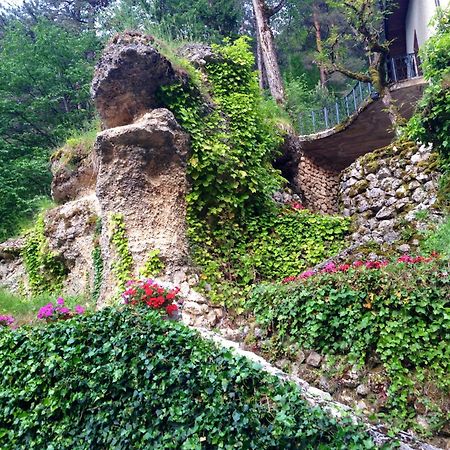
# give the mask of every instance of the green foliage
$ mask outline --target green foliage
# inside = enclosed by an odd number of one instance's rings
[[[339,422],[307,404],[296,386],[283,382],[253,366],[245,359],[200,338],[198,334],[178,323],[162,319],[155,311],[127,308],[121,311],[107,308],[99,312],[33,329],[24,327],[17,330],[0,329],[0,437],[5,448],[50,448],[83,450],[88,448],[129,449],[199,449],[203,448],[244,449],[376,449],[375,445],[363,431],[344,419]]]
[[[191,136],[192,155],[189,161],[188,172],[191,179],[191,192],[187,195],[189,235],[195,260],[203,268],[202,283],[213,300],[237,307],[253,282],[287,276],[298,271],[337,250],[348,225],[345,220],[304,213],[287,212],[282,208],[276,208],[271,195],[285,181],[271,165],[282,139],[279,125],[281,116],[274,108],[261,98],[255,73],[253,69],[254,61],[246,38],[241,38],[233,43],[226,41],[223,46],[213,46],[218,61],[207,64],[204,84],[208,86],[210,107],[197,91],[189,86],[176,85],[163,88],[162,99],[175,114],[177,118]]]
[[[446,216],[448,217],[434,230],[428,233],[421,242],[421,246],[424,251],[429,253],[435,251],[443,255],[443,257],[450,259],[450,216]]]
[[[49,250],[47,239],[44,233],[45,229],[44,218],[44,214],[41,214],[37,219],[35,226],[27,235],[26,242],[21,254],[27,274],[29,287],[32,294],[37,295],[48,292],[58,292],[62,290],[63,282],[67,274],[67,269],[57,254]]]
[[[440,154],[440,166],[444,174],[441,181],[441,196],[444,204],[450,204],[450,84],[450,56],[448,51],[450,44],[450,10],[441,11],[437,18],[437,27],[436,34],[430,38],[421,50],[422,71],[429,84],[426,88],[422,99],[419,103],[416,114],[412,117],[407,126],[407,134],[412,138],[425,143],[432,143],[434,147]]]
[[[93,280],[92,299],[95,305],[99,298],[102,284],[103,280],[103,276],[104,264],[100,246],[99,239],[101,233],[102,227],[102,221],[99,216],[96,221],[93,240],[92,260],[93,262]]]
[[[100,130],[100,124],[99,120],[94,120],[86,125],[83,129],[73,131],[66,140],[63,146],[54,151],[50,158],[54,162],[58,161],[59,164],[69,169],[72,169],[78,165],[80,161],[90,154],[92,152],[95,140],[97,135]]]
[[[85,56],[93,54],[99,46],[95,34],[86,32],[75,35],[50,22],[40,21],[28,29],[19,23],[13,22],[7,27],[0,40],[0,180],[0,195],[2,199],[0,206],[0,241],[18,232],[18,228],[23,221],[30,218],[36,210],[37,199],[49,195],[51,176],[48,163],[49,150],[63,140],[71,131],[90,117],[92,113],[89,90],[94,60]]]
[[[114,246],[116,253],[116,257],[112,264],[112,270],[118,282],[118,288],[123,290],[127,281],[132,278],[133,264],[133,259],[130,251],[128,247],[128,239],[126,233],[126,228],[124,218],[122,214],[112,214],[110,218],[111,234],[111,242]]]
[[[127,29],[137,29],[148,32],[159,37],[171,40],[175,39],[180,40],[217,41],[226,36],[236,36],[243,16],[243,8],[238,0],[217,0],[213,2],[206,0],[195,0],[188,2],[184,0],[159,0],[151,2],[145,1],[123,0],[114,2],[101,13],[100,21],[104,30],[123,31]]]
[[[450,368],[450,284],[448,261],[438,261],[425,264],[391,264],[382,270],[370,269],[353,269],[343,274],[338,273],[317,275],[297,283],[259,286],[253,292],[247,308],[254,313],[259,326],[271,336],[269,351],[275,355],[284,352],[289,345],[295,343],[304,348],[317,350],[327,354],[346,355],[354,362],[363,363],[375,355],[382,362],[390,379],[388,394],[389,405],[402,420],[412,413],[409,401],[416,395],[414,381],[431,380],[442,390],[448,393],[450,386],[448,375]]]
[[[147,259],[144,265],[140,270],[140,274],[146,278],[155,277],[161,274],[164,269],[164,264],[159,255],[161,250],[155,249],[149,252]]]

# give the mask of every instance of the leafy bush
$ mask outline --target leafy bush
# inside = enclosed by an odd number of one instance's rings
[[[0,141],[0,190],[0,241],[18,233],[22,222],[30,219],[38,208],[38,199],[50,195],[51,175],[48,162],[49,150],[65,139],[72,130],[91,117],[94,111],[91,105],[89,90],[94,64],[93,56],[100,46],[98,38],[93,32],[73,33],[49,21],[38,20],[35,16],[29,28],[11,20],[0,36]]]
[[[37,448],[80,449],[97,448],[120,449],[138,448],[167,449],[235,448],[258,449],[347,449],[376,448],[363,432],[346,422],[340,423],[306,404],[297,388],[251,366],[249,362],[200,338],[197,333],[176,322],[162,320],[155,311],[126,308],[122,310],[110,309],[37,328],[0,329],[0,437],[5,448]]]
[[[407,131],[410,136],[424,143],[432,143],[435,149],[439,151],[441,159],[440,164],[444,173],[441,183],[441,196],[445,203],[450,204],[450,97],[450,55],[448,50],[450,46],[450,10],[441,10],[436,20],[437,24],[436,34],[428,40],[426,44],[421,50],[422,67],[425,79],[429,82],[422,99],[419,103],[417,111],[408,124]]]
[[[298,282],[281,285],[268,285],[256,287],[246,307],[254,313],[258,323],[271,337],[270,352],[281,353],[291,344],[332,354],[348,355],[353,362],[364,363],[373,355],[381,360],[386,369],[391,381],[388,393],[390,406],[405,415],[408,396],[414,395],[414,377],[421,379],[426,376],[434,380],[442,390],[448,391],[450,387],[448,376],[450,366],[450,282],[448,261],[413,258],[404,256],[396,264],[372,263],[358,267],[325,267],[324,271],[314,276],[310,273],[300,276]]]

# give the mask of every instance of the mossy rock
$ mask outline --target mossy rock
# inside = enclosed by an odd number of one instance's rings
[[[354,197],[359,194],[360,194],[368,189],[369,183],[367,180],[360,180],[351,187],[348,194],[350,197]]]

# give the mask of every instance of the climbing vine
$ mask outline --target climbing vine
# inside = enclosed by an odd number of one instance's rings
[[[149,252],[148,257],[143,267],[139,271],[142,276],[147,278],[159,276],[164,269],[164,264],[160,257],[160,249],[154,249]]]
[[[128,247],[128,239],[126,233],[126,229],[123,214],[113,214],[110,216],[111,236],[111,242],[115,248],[117,256],[112,265],[112,270],[118,282],[118,287],[124,290],[126,282],[132,277],[133,263],[133,259],[130,251]]]
[[[314,224],[322,223],[320,217],[306,212],[293,211],[288,208],[277,208],[272,199],[272,194],[286,182],[272,165],[282,141],[282,134],[274,119],[268,119],[259,90],[256,74],[253,70],[254,62],[247,38],[241,37],[235,41],[213,46],[215,60],[207,64],[202,75],[208,92],[199,92],[193,84],[181,84],[162,87],[162,100],[174,113],[181,124],[190,134],[192,152],[188,164],[188,174],[191,180],[191,190],[188,196],[188,231],[194,259],[203,270],[202,282],[212,299],[233,306],[238,306],[253,282],[287,275],[327,255],[328,250],[338,248],[347,223],[338,219],[323,219],[326,230],[330,224],[336,224],[336,229],[331,228],[334,245],[320,235],[320,226],[313,232]],[[311,257],[315,247],[319,250]],[[289,250],[295,240],[294,250]]]
[[[103,259],[99,242],[99,238],[101,231],[102,223],[101,218],[97,218],[94,234],[94,244],[92,252],[93,270],[93,281],[92,298],[94,302],[97,302],[100,295],[100,292],[103,279],[103,267],[104,269]]]
[[[23,259],[25,268],[27,273],[30,291],[34,295],[40,294],[46,292],[59,292],[62,288],[63,282],[67,274],[67,270],[58,255],[50,250],[44,232],[45,227],[43,213],[38,218],[34,227],[29,233],[27,237],[25,246],[21,254]]]

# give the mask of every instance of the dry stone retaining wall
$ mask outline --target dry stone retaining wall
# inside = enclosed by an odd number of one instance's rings
[[[352,241],[363,243],[369,241],[391,244],[402,238],[402,228],[407,223],[412,223],[422,214],[432,214],[433,208],[437,200],[437,194],[439,174],[435,171],[436,157],[431,148],[423,145],[418,147],[411,142],[402,146],[391,146],[363,156],[342,172],[339,191],[339,199],[343,214],[353,218],[354,230],[352,237]]]
[[[330,165],[324,162],[318,161],[307,155],[302,153],[299,160],[298,171],[296,179],[296,183],[301,189],[304,198],[305,206],[311,210],[329,214],[338,213],[338,211],[339,172],[331,167]]]

